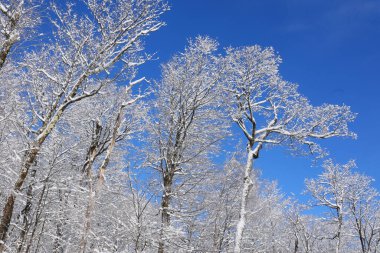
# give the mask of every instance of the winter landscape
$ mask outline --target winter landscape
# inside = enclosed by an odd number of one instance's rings
[[[0,253],[151,252],[246,253],[360,253],[380,252],[380,207],[378,159],[379,151],[379,85],[380,2],[376,0],[318,1],[201,0],[187,1],[143,0],[0,0]]]

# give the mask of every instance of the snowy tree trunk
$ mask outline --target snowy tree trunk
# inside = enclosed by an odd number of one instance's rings
[[[93,191],[92,186],[92,182],[90,182],[89,199],[89,201],[86,210],[85,217],[85,221],[83,235],[80,242],[80,248],[79,252],[82,253],[86,253],[87,239],[91,226],[91,222],[92,214],[95,204],[95,197],[96,193]]]
[[[93,184],[92,180],[93,176],[92,172],[93,168],[93,164],[98,152],[97,148],[99,144],[99,140],[102,128],[99,121],[96,121],[93,135],[93,139],[89,149],[87,153],[87,159],[83,169],[84,178],[82,183],[88,186],[89,194],[89,198],[87,207],[85,213],[85,218],[82,237],[80,241],[79,252],[82,253],[86,252],[87,239],[91,224],[91,214],[94,206],[95,200],[95,194],[93,190]]]
[[[294,253],[297,253],[299,248],[299,242],[297,237],[295,238],[294,249]]]
[[[63,228],[64,224],[63,224],[58,220],[57,224],[56,225],[56,234],[53,249],[53,253],[62,253],[64,252],[64,248],[62,244],[63,230]],[[67,204],[68,203],[63,203],[64,201],[64,194],[62,190],[60,188],[58,191],[58,196],[60,204],[60,212],[64,213],[64,208],[66,208]]]
[[[170,225],[170,216],[169,207],[171,198],[173,177],[172,176],[169,171],[169,173],[164,176],[164,190],[162,198],[161,206],[162,212],[161,217],[162,221],[161,226],[161,231],[159,244],[158,253],[164,253],[165,245],[164,241],[165,233],[167,229]]]
[[[116,144],[116,140],[118,136],[118,133],[121,126],[122,121],[123,111],[125,107],[125,104],[122,104],[119,109],[115,122],[111,139],[104,158],[98,172],[97,181],[96,179],[95,189],[93,189],[92,176],[92,166],[95,159],[97,155],[97,151],[96,146],[98,145],[99,137],[101,131],[101,127],[98,121],[95,130],[96,134],[94,146],[93,145],[90,147],[89,154],[90,160],[88,166],[84,171],[88,175],[89,195],[89,201],[86,209],[84,229],[82,238],[80,242],[80,248],[79,253],[86,253],[87,238],[91,228],[91,221],[95,205],[95,202],[98,195],[104,182],[105,176],[105,171],[109,163],[112,152]]]
[[[338,224],[337,239],[336,248],[335,252],[338,253],[340,252],[341,244],[342,231],[343,221],[343,217],[342,212],[340,207],[337,208]]]
[[[6,41],[3,46],[3,47],[0,51],[0,69],[2,68],[4,64],[8,54],[10,51],[12,44],[10,41]]]
[[[235,242],[234,253],[240,253],[241,251],[241,246],[243,234],[246,223],[246,211],[250,190],[252,189],[253,185],[253,184],[252,180],[250,176],[253,164],[254,155],[254,151],[250,148],[248,153],[246,166],[245,168],[244,179],[243,188],[241,198],[241,206],[240,210],[239,219],[236,230]]]
[[[32,181],[29,183],[27,193],[27,198],[25,206],[21,213],[22,213],[23,224],[23,228],[20,232],[19,241],[17,252],[22,252],[27,235],[32,221],[28,218],[30,215],[32,204],[33,184],[34,186],[36,173],[36,168],[33,168],[31,175]]]
[[[7,198],[5,206],[4,205],[0,226],[0,253],[4,252],[5,246],[5,242],[12,217],[16,196],[16,193],[20,191],[23,184],[24,184],[25,180],[30,168],[35,161],[41,145],[36,145],[28,150],[26,153],[24,162],[18,178],[14,186],[13,190]]]
[[[27,17],[22,17],[23,14],[25,14],[24,5],[24,1],[22,0],[12,4],[17,4],[14,9],[7,9],[3,3],[0,3],[0,12],[4,15],[5,19],[4,20],[2,16],[2,26],[8,29],[2,29],[1,33],[3,34],[5,40],[4,40],[2,45],[0,45],[0,70],[5,63],[7,57],[15,43],[20,40],[20,32],[22,32],[22,26],[20,23],[27,21]],[[25,18],[25,20],[20,20],[20,18]]]

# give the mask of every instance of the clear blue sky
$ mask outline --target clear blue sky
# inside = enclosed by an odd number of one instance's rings
[[[358,135],[358,140],[340,139],[325,142],[333,158],[338,162],[343,163],[350,159],[356,159],[359,171],[376,178],[375,186],[380,190],[380,153],[380,49],[380,1],[368,0],[292,0],[288,1],[270,0],[179,0],[171,2],[172,10],[162,17],[168,25],[149,37],[147,47],[150,52],[156,51],[159,60],[151,63],[142,69],[143,74],[151,78],[159,78],[159,63],[167,61],[171,56],[185,47],[187,39],[200,35],[208,35],[218,40],[222,46],[240,46],[258,44],[265,46],[273,46],[283,58],[281,73],[285,79],[299,84],[301,92],[305,95],[316,105],[324,102],[350,105],[353,111],[358,113],[357,121],[351,127]],[[304,188],[304,178],[317,175],[321,168],[310,167],[311,163],[309,158],[294,158],[286,154],[283,149],[264,151],[255,164],[263,171],[264,178],[277,180],[282,190],[287,193],[293,192],[299,194]]]

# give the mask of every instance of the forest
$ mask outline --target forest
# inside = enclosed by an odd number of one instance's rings
[[[146,37],[166,25],[163,15],[170,10],[170,4],[164,0],[95,0],[71,1],[0,0],[0,253],[46,252],[50,253],[121,252],[178,252],[329,253],[380,252],[380,194],[373,186],[374,179],[357,171],[354,159],[338,164],[324,145],[326,139],[356,139],[356,133],[350,129],[357,117],[348,105],[325,104],[316,105],[300,92],[297,84],[285,80],[278,70],[283,60],[273,47],[254,45],[222,48],[216,39],[208,36],[189,38],[188,43],[168,61],[162,64],[160,79],[153,79],[140,68],[157,57],[146,50]],[[264,152],[277,147],[288,153],[290,161],[295,156],[305,156],[321,165],[318,177],[305,179],[305,193],[310,200],[305,202],[282,192],[277,183],[262,177],[261,168],[256,168],[255,163]]]

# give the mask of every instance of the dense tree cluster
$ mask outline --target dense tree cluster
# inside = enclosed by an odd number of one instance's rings
[[[184,50],[162,66],[161,80],[148,80],[149,73],[139,73],[137,68],[153,57],[144,51],[144,38],[164,25],[159,17],[170,8],[163,0],[87,0],[79,2],[50,4],[29,0],[0,0],[0,164],[0,252],[257,252],[343,252],[377,252],[380,248],[379,193],[371,185],[372,179],[354,171],[355,163],[351,161],[342,165],[326,159],[319,177],[306,180],[306,188],[312,203],[302,204],[282,194],[275,183],[263,180],[253,164],[268,147],[279,146],[293,154],[324,157],[323,139],[338,137],[357,137],[348,127],[355,117],[348,106],[326,104],[315,106],[297,90],[297,85],[284,80],[279,73],[280,58],[273,49],[254,46],[221,49],[216,41],[208,37],[198,37],[190,41]],[[310,211],[318,205],[318,211]]]

